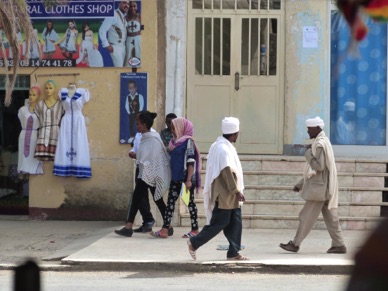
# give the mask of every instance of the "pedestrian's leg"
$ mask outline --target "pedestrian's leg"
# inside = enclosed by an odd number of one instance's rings
[[[152,194],[153,198],[154,201],[158,208],[160,213],[161,213],[162,218],[164,218],[164,215],[166,211],[166,205],[162,197],[158,200],[155,201],[155,195],[154,197],[155,191],[155,187],[150,187],[150,190]]]
[[[343,246],[346,244],[344,242],[342,230],[340,224],[338,215],[337,208],[329,210],[327,205],[329,204],[325,203],[322,209],[322,214],[327,228],[330,235],[332,239],[332,247],[338,247]]]
[[[306,201],[306,202],[299,214],[299,220],[300,222],[294,239],[293,242],[295,246],[299,246],[309,233],[314,225],[322,209],[325,202],[323,201]]]
[[[227,253],[227,258],[230,258],[238,256],[240,249],[241,245],[242,227],[242,223],[241,208],[237,208],[232,210],[229,223],[224,229],[224,234],[227,239],[228,239],[229,243],[229,249]]]
[[[143,192],[142,198],[139,205],[139,212],[141,213],[144,224],[145,223],[153,222],[154,220],[151,210],[149,198],[149,194],[148,190],[149,188],[147,184],[147,188],[144,189],[144,194]]]
[[[188,206],[189,211],[190,215],[191,223],[191,230],[195,232],[196,230],[197,232],[199,228],[198,223],[198,219],[197,214],[198,212],[197,207],[195,201],[195,197],[194,190],[195,192],[195,187],[192,187],[190,190],[190,200]]]
[[[132,202],[128,214],[127,222],[134,224],[133,223],[136,215],[139,209],[141,208],[141,213],[143,217],[143,222],[148,222],[153,221],[152,213],[150,211],[149,201],[148,204],[144,202],[146,195],[148,200],[148,186],[145,182],[140,179],[137,179],[135,190],[133,194]]]
[[[199,233],[199,234],[195,236],[190,238],[190,242],[195,250],[203,245],[213,238],[222,230],[227,226],[230,220],[231,213],[232,211],[228,209],[219,209],[217,202],[212,213],[212,217],[209,225],[205,225]]]
[[[171,220],[173,216],[175,208],[175,205],[180,193],[182,185],[182,182],[177,182],[171,181],[167,200],[167,205],[166,210],[164,215],[164,219],[163,228],[168,228],[171,224]]]
[[[140,191],[140,185],[139,187],[137,182],[135,188],[135,189],[132,194],[132,198],[131,198],[129,207],[127,215],[127,223],[133,223],[135,218],[138,211],[139,206],[139,201],[141,200]]]
[[[144,192],[143,194],[142,192],[142,198],[139,202],[139,211],[142,217],[143,221],[143,226],[145,223],[149,223],[154,221],[151,211],[149,199],[148,186],[148,185],[141,184],[143,185],[142,189]],[[138,177],[139,173],[139,169],[140,168],[136,167],[135,177]],[[139,179],[136,178],[136,184]]]

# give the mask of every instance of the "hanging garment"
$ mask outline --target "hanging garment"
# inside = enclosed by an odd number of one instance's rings
[[[42,161],[53,161],[55,156],[56,149],[58,138],[59,130],[59,126],[63,112],[62,103],[58,101],[50,107],[43,101],[39,101],[36,106],[34,111],[38,117],[40,125],[39,125],[37,145],[35,151],[35,158]]]
[[[62,88],[59,93],[65,113],[62,119],[61,124],[57,148],[55,156],[53,174],[57,176],[74,176],[80,178],[90,178],[91,174],[90,157],[86,126],[84,117],[82,113],[82,109],[84,104],[89,101],[90,97],[89,91],[82,88],[77,89],[72,97],[69,96],[69,90],[66,88]]]
[[[43,174],[42,162],[34,158],[35,149],[36,147],[39,124],[38,118],[34,112],[30,112],[29,107],[29,103],[19,109],[18,113],[18,117],[21,123],[22,129],[19,136],[19,143],[18,162],[17,173],[39,174]]]

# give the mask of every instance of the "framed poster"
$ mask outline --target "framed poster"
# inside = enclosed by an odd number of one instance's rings
[[[148,73],[122,73],[120,76],[120,144],[131,144],[137,132],[136,123],[136,114],[141,111],[147,110],[148,102]]]
[[[16,22],[17,35],[20,46],[20,66],[27,67],[141,67],[141,32],[142,28],[141,21],[141,1],[93,0],[70,0],[64,4],[59,4],[49,8],[44,6],[42,1],[32,0],[26,0],[27,8],[33,25],[34,33],[30,40],[27,40],[24,33]],[[13,66],[13,56],[3,30],[0,27],[0,36],[5,48],[5,52],[9,66]],[[30,45],[30,58],[27,62],[26,55],[27,41]],[[5,58],[0,51],[0,67],[5,66]],[[39,46],[43,54],[39,59]]]

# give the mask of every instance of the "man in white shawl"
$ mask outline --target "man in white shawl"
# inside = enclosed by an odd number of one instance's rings
[[[232,117],[227,117],[222,120],[222,130],[223,136],[218,137],[216,141],[210,148],[207,159],[206,174],[204,189],[204,204],[207,214],[207,225],[204,226],[201,232],[187,241],[190,254],[195,261],[196,257],[196,250],[213,238],[222,230],[229,242],[229,248],[227,255],[227,260],[247,260],[248,258],[239,254],[241,244],[242,228],[242,218],[240,204],[246,199],[242,193],[244,188],[242,167],[236,150],[232,143],[236,142],[239,132],[239,119]]]
[[[299,214],[299,226],[294,239],[286,244],[281,243],[280,246],[284,250],[292,252],[298,252],[300,245],[309,233],[314,225],[320,213],[322,214],[329,233],[332,239],[331,248],[328,249],[327,253],[346,253],[346,249],[337,211],[338,205],[338,182],[337,173],[332,145],[323,130],[324,122],[319,116],[311,119],[306,120],[307,131],[311,139],[314,139],[312,145],[307,146],[305,153],[306,163],[304,168],[303,177],[294,187],[295,192],[301,191],[301,196],[306,202]]]

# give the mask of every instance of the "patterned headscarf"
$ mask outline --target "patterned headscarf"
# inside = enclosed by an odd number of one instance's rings
[[[193,137],[194,131],[193,125],[188,119],[181,117],[172,120],[172,124],[175,130],[175,136],[170,141],[169,146],[169,150],[172,151],[177,147],[184,143],[189,139],[192,140],[195,147],[196,163],[196,184],[197,194],[201,185],[200,171],[201,167],[201,159],[199,150],[197,146]]]
[[[178,118],[174,119],[173,118],[172,123],[175,129],[175,134],[177,135],[173,137],[170,141],[169,145],[169,149],[172,151],[176,147],[180,145],[188,139],[191,138],[192,140],[193,134],[194,132],[192,123],[188,120],[182,117]]]

